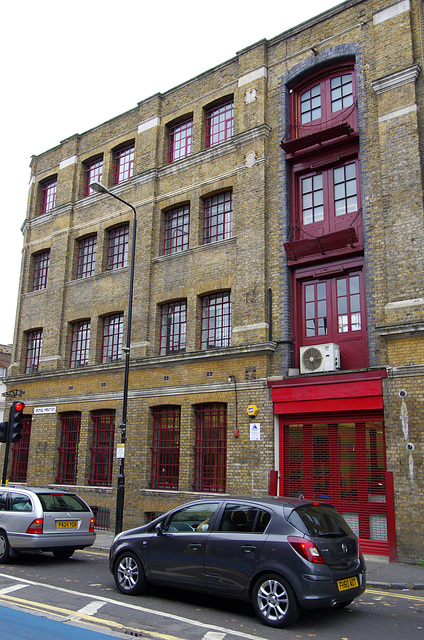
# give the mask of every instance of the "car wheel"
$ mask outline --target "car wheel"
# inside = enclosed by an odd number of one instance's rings
[[[256,614],[262,622],[271,627],[282,628],[294,622],[298,617],[300,612],[300,608],[294,591],[285,579],[275,574],[266,574],[259,579],[255,584],[253,590],[253,606]]]
[[[56,559],[64,560],[68,559],[72,556],[75,551],[75,549],[55,549],[57,550],[53,550],[53,554]]]
[[[4,531],[0,531],[0,563],[4,564],[10,562],[11,556],[11,550],[7,535]]]
[[[114,567],[114,577],[117,588],[124,594],[133,595],[139,594],[145,591],[147,583],[143,567],[139,558],[133,552],[127,551],[120,555]]]

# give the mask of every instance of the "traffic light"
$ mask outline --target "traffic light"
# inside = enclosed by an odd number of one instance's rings
[[[20,401],[14,401],[10,409],[9,418],[9,438],[10,442],[17,442],[21,440],[22,436],[21,432],[23,427],[22,421],[23,415],[23,411],[25,407],[24,403]]]
[[[1,422],[0,425],[0,443],[4,443],[7,442],[7,433],[8,423],[6,422]]]

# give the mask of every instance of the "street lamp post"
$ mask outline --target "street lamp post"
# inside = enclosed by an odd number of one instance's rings
[[[121,431],[121,444],[124,445],[124,450],[119,459],[119,473],[117,483],[116,514],[115,523],[115,536],[122,531],[125,488],[125,477],[124,473],[125,451],[127,416],[129,370],[132,314],[134,272],[137,219],[136,210],[134,206],[108,190],[100,183],[94,182],[89,185],[95,192],[109,195],[131,208],[133,212],[133,220],[130,265],[130,275],[128,299],[127,316],[126,346],[123,349],[125,358],[123,397]]]

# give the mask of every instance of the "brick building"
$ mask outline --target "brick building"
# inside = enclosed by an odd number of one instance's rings
[[[276,37],[253,44],[228,61],[175,88],[142,101],[136,107],[33,158],[12,363],[8,386],[25,390],[27,461],[10,469],[10,480],[73,487],[99,512],[114,515],[124,366],[121,352],[126,333],[132,210],[111,196],[93,192],[89,185],[96,180],[137,209],[133,314],[130,358],[124,527],[132,526],[196,496],[217,492],[303,495],[333,502],[359,534],[364,550],[412,560],[424,556],[423,397],[424,350],[422,137],[422,14],[417,0],[350,0]]]

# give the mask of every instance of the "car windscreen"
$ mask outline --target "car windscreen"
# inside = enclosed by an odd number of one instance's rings
[[[89,507],[75,494],[49,493],[37,493],[38,497],[45,512],[59,512],[63,511],[84,512],[89,511]]]
[[[339,513],[332,506],[324,504],[316,505],[315,504],[301,506],[292,511],[288,519],[289,522],[299,530],[313,537],[342,537],[352,535],[352,531],[349,526]]]

